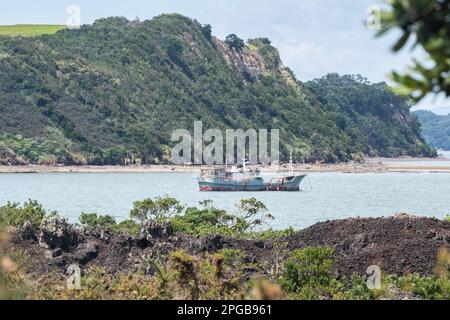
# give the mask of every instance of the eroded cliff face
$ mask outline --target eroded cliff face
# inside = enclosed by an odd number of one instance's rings
[[[226,43],[219,39],[214,37],[213,42],[229,66],[235,68],[241,75],[245,83],[259,81],[261,76],[271,76],[280,77],[297,90],[302,90],[301,84],[296,79],[292,72],[288,68],[284,66],[280,56],[278,50],[267,43],[263,43],[261,39],[253,39],[243,48],[239,50],[232,48]]]

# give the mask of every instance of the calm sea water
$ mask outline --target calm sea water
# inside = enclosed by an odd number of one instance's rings
[[[440,150],[439,149],[438,154],[441,156],[447,159],[450,159],[450,151]]]
[[[119,219],[126,218],[134,201],[167,194],[177,198],[187,205],[196,205],[200,200],[212,199],[218,207],[233,210],[237,202],[242,198],[255,197],[265,203],[275,219],[272,224],[274,228],[283,228],[287,227],[302,228],[323,220],[362,216],[380,216],[403,212],[436,217],[440,218],[450,213],[450,173],[312,173],[301,184],[303,191],[299,192],[217,193],[204,193],[197,190],[195,174],[183,173],[150,173],[130,174],[126,173],[76,174],[53,173],[49,174],[0,174],[0,206],[8,201],[17,201],[22,202],[31,199],[39,200],[47,209],[56,210],[74,222],[81,212],[94,212],[113,215]]]
[[[382,162],[387,165],[401,166],[406,167],[418,167],[423,166],[431,168],[439,168],[446,167],[450,168],[450,151],[438,150],[438,153],[441,159],[418,159],[414,158],[408,159],[384,159]]]

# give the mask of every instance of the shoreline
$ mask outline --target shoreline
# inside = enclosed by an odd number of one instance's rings
[[[304,173],[336,172],[337,173],[379,173],[400,172],[409,173],[413,172],[420,173],[450,173],[450,159],[440,158],[425,159],[423,158],[371,158],[362,163],[357,163],[353,162],[332,164],[294,164],[294,171]],[[209,166],[193,166],[171,165],[168,164],[164,165],[120,166],[97,166],[89,165],[75,166],[53,165],[34,165],[12,166],[0,166],[0,174],[11,173],[199,173],[201,169]],[[283,172],[288,170],[287,163],[275,168],[268,166],[264,167],[260,167],[261,172]]]

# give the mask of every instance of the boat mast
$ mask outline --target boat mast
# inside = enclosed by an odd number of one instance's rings
[[[245,173],[246,167],[246,159],[244,156],[243,161],[243,173]]]
[[[293,175],[293,166],[292,153],[292,149],[290,149],[289,165],[289,175]]]

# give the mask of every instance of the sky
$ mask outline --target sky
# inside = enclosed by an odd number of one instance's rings
[[[335,72],[342,74],[360,74],[368,78],[371,82],[388,81],[387,75],[394,69],[401,71],[406,68],[412,56],[422,58],[423,54],[419,49],[413,52],[407,49],[395,55],[389,50],[398,35],[394,33],[382,38],[375,38],[376,31],[367,28],[368,8],[372,5],[383,6],[383,0],[244,0],[129,0],[123,1],[107,0],[42,0],[33,2],[22,0],[0,0],[0,25],[36,23],[41,24],[65,24],[69,16],[66,9],[73,4],[80,8],[82,24],[89,24],[99,18],[113,16],[124,16],[130,19],[149,19],[163,13],[179,13],[212,25],[214,35],[222,39],[232,32],[244,39],[259,37],[266,37],[272,40],[273,45],[279,49],[284,64],[292,69],[299,80],[305,81],[320,77],[328,73]],[[430,109],[438,113],[450,113],[450,98],[430,96],[415,108]]]

